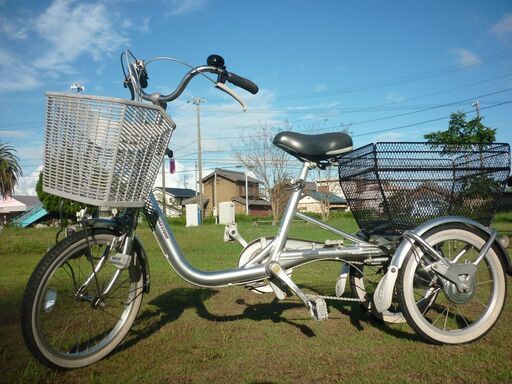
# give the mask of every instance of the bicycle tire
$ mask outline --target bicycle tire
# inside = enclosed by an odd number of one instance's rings
[[[458,292],[454,284],[440,278],[428,267],[429,263],[428,258],[419,247],[413,247],[405,259],[399,273],[397,284],[397,297],[407,322],[416,332],[428,342],[436,344],[460,344],[472,342],[484,336],[495,324],[503,309],[507,293],[505,274],[494,244],[479,264],[475,278],[468,282],[469,289],[465,292]],[[456,263],[473,262],[490,236],[476,228],[454,223],[434,228],[423,235],[423,239],[449,259],[463,253]],[[420,297],[417,302],[415,296]]]
[[[92,364],[103,358],[119,345],[130,329],[140,309],[143,293],[143,273],[137,257],[132,257],[129,267],[121,271],[115,268],[108,260],[108,255],[118,251],[110,246],[111,242],[119,234],[107,229],[92,229],[71,234],[49,250],[36,267],[26,287],[23,298],[21,312],[21,325],[23,337],[28,348],[39,361],[50,368],[64,369],[79,368]],[[107,294],[99,293],[105,291],[115,273],[118,277]],[[105,261],[96,273],[91,272],[97,266],[102,256]],[[85,289],[77,290],[77,286],[82,288],[89,279],[90,282]]]

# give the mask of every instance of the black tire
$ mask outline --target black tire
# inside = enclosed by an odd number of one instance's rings
[[[478,265],[475,277],[468,282],[469,289],[463,293],[459,292],[453,283],[444,280],[434,273],[429,266],[434,262],[418,247],[414,247],[406,257],[398,275],[397,294],[402,311],[410,326],[427,341],[436,344],[458,344],[472,342],[483,336],[491,329],[498,319],[504,306],[506,295],[506,281],[504,271],[498,255],[498,250],[493,246]],[[476,228],[454,223],[434,228],[421,237],[448,259],[452,260],[459,255],[457,263],[474,262],[489,235]]]
[[[138,313],[142,301],[143,291],[143,273],[137,257],[133,257],[130,266],[121,272],[108,261],[108,256],[119,251],[110,246],[112,240],[118,236],[114,231],[104,229],[84,231],[77,232],[64,239],[47,252],[35,269],[25,290],[21,312],[21,324],[23,336],[27,347],[39,361],[51,368],[69,369],[87,366],[103,358],[121,342],[131,327]],[[115,273],[117,277],[108,293],[104,294]],[[98,265],[101,258],[105,261],[96,273],[92,272]],[[87,280],[91,280],[87,287],[78,292]]]

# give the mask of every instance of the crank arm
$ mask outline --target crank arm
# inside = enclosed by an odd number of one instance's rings
[[[276,262],[272,262],[267,265],[267,271],[278,279],[283,283],[294,293],[299,297],[310,311],[311,316],[318,321],[325,320],[328,318],[328,314],[327,307],[324,300],[320,298],[314,301],[310,300],[307,296],[291,279],[282,267]]]
[[[310,301],[306,295],[291,279],[282,267],[276,262],[271,262],[267,267],[267,271],[269,272],[282,282],[294,293],[303,301],[305,305],[309,307],[309,303]]]

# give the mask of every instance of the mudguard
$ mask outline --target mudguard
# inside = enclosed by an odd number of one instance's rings
[[[392,259],[386,275],[379,283],[374,294],[373,298],[376,310],[381,313],[389,308],[391,304],[396,280],[398,276],[398,272],[411,249],[414,244],[412,240],[405,238],[398,247]],[[420,225],[414,229],[414,233],[420,236],[437,226],[454,223],[458,223],[477,228],[490,236],[492,230],[471,219],[460,216],[446,216],[444,217],[436,218]],[[512,277],[512,268],[508,253],[502,244],[497,239],[495,243],[498,256],[505,272]]]

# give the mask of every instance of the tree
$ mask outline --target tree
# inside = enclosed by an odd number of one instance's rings
[[[4,199],[14,193],[14,188],[22,174],[22,170],[19,164],[19,160],[16,154],[17,151],[12,147],[6,144],[0,142],[0,193]]]
[[[463,143],[468,144],[472,144],[493,143],[496,139],[496,130],[485,126],[482,123],[482,117],[477,117],[469,121],[466,121],[466,114],[460,111],[451,114],[447,131],[439,131],[423,135],[424,137],[429,143],[438,143],[459,144]]]
[[[286,197],[284,191],[289,185],[288,181],[289,177],[288,169],[290,158],[288,154],[272,144],[272,140],[279,130],[269,125],[261,125],[250,134],[241,137],[236,148],[233,148],[236,160],[241,163],[244,167],[253,172],[263,187],[270,201],[274,221],[277,220],[283,211],[284,201]]]
[[[43,191],[42,186],[43,173],[41,172],[39,176],[38,181],[36,185],[36,192],[39,199],[45,208],[51,216],[56,217],[60,216],[61,209],[60,205],[62,199],[62,213],[65,218],[69,217],[74,218],[76,214],[84,205],[78,202],[62,198],[52,194],[47,193]]]
[[[496,141],[496,130],[482,125],[482,117],[478,116],[470,121],[466,121],[466,116],[464,112],[451,113],[448,130],[444,131],[433,132],[424,136],[433,148],[441,146],[443,154],[451,154],[459,152],[461,149],[460,144],[469,145],[475,149],[478,149],[477,156],[477,165],[479,156],[480,168],[485,168],[486,164],[485,149],[485,144],[490,144]],[[480,172],[467,177],[460,177],[455,181],[457,192],[452,201],[456,208],[451,209],[459,214],[471,216],[474,210],[488,211],[494,209],[495,197],[500,195],[503,190],[503,181],[494,179],[492,173]],[[464,156],[466,163],[475,166],[475,156],[467,153]]]

